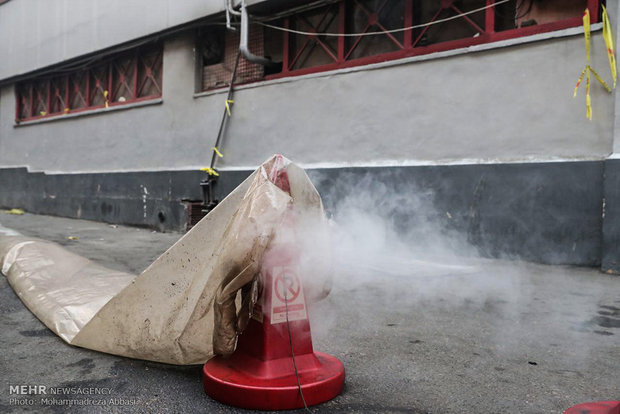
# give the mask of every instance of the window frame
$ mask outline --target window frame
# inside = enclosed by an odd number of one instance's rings
[[[66,73],[62,72],[51,73],[45,76],[35,77],[30,78],[15,85],[15,124],[54,118],[60,118],[65,115],[87,112],[127,105],[145,101],[161,99],[163,91],[163,42],[158,44],[135,48],[128,52],[124,52],[107,59],[100,63]],[[119,102],[115,102],[114,90],[118,67],[127,59],[135,60],[130,76],[133,83],[132,97]],[[53,100],[52,92],[52,84],[61,79],[66,89],[60,93],[66,108],[58,112],[51,113]],[[47,86],[46,112],[35,113],[37,104],[34,92],[35,86],[43,83]],[[156,69],[159,73],[159,84],[155,84],[158,93],[140,97],[141,90],[139,85],[141,82],[143,89],[147,77],[153,79],[152,74]],[[74,97],[72,89],[80,86],[74,80],[79,77],[85,77],[84,90],[76,91],[84,103],[84,107],[70,108]],[[109,94],[106,102],[97,105],[93,105],[93,87],[99,88]],[[27,96],[28,110],[28,116],[22,118],[22,98],[25,91]],[[143,56],[154,56],[155,58],[151,67],[142,60]],[[146,79],[138,79],[142,64]],[[92,79],[105,84],[96,86],[92,84]],[[100,77],[94,75],[104,69]]]
[[[491,7],[484,11],[485,15],[484,32],[477,37],[452,40],[425,46],[413,46],[413,30],[404,31],[404,46],[401,50],[347,60],[346,55],[346,37],[338,37],[337,62],[299,69],[291,69],[290,42],[294,34],[284,31],[283,36],[282,54],[283,60],[281,73],[266,75],[262,80],[264,81],[311,74],[379,63],[394,60],[440,52],[523,37],[581,26],[583,21],[581,16],[554,22],[496,32],[495,27],[495,8]],[[338,33],[346,33],[346,0],[342,0],[338,4],[339,8],[338,21]],[[590,11],[592,24],[599,22],[599,11],[601,0],[587,0],[587,7]],[[413,1],[406,1],[404,27],[413,27]],[[282,24],[286,28],[290,28],[290,17],[285,17]],[[486,0],[487,7],[494,4],[496,0]]]

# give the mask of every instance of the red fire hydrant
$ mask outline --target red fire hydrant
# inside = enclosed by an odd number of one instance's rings
[[[243,408],[267,410],[283,410],[315,405],[330,400],[339,394],[343,388],[345,376],[344,366],[337,358],[313,350],[306,297],[299,269],[299,251],[292,232],[283,231],[265,254],[259,278],[259,297],[252,316],[245,330],[239,336],[236,351],[230,357],[215,356],[203,366],[203,384],[206,394],[221,402]],[[282,169],[270,179],[284,191],[290,191],[286,171]],[[284,228],[289,224],[290,216],[283,221]]]
[[[580,404],[576,406],[570,408],[563,413],[566,414],[620,414],[620,401],[600,401],[598,402],[591,402]]]

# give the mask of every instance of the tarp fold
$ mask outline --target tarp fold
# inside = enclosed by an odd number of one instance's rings
[[[262,257],[288,208],[293,208],[321,227],[326,223],[321,199],[304,171],[281,156],[275,156],[262,165],[202,220],[138,276],[107,269],[50,242],[0,233],[0,268],[17,294],[31,311],[49,328],[70,344],[117,355],[174,364],[196,364],[204,362],[213,355],[213,344],[225,354],[234,349],[237,333],[248,316],[238,311],[237,291],[243,288],[247,299],[260,268]],[[291,191],[284,191],[272,182],[280,171],[286,171]],[[219,305],[213,306],[217,297]]]

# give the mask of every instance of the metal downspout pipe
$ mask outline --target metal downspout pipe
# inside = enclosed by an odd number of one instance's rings
[[[278,64],[264,57],[255,55],[249,51],[249,16],[247,12],[246,7],[245,1],[242,1],[241,8],[241,27],[240,42],[239,49],[244,58],[251,62],[259,64],[263,66],[267,66],[271,67],[278,66]]]

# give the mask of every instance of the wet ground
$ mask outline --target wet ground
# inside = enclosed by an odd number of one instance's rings
[[[330,297],[311,308],[315,348],[339,357],[345,364],[347,376],[344,392],[331,402],[312,408],[313,412],[442,413],[558,413],[583,401],[620,399],[620,278],[591,269],[472,259],[415,258],[388,252],[368,260],[339,260],[339,271]],[[179,367],[112,356],[67,345],[33,316],[16,296],[4,277],[0,277],[0,370],[4,382],[0,386],[0,412],[144,412],[167,413],[194,412],[247,412],[216,403],[202,393],[199,367]],[[70,250],[115,269],[138,273],[181,236],[174,233],[155,233],[150,230],[35,215],[14,216],[0,213],[0,226],[63,244]],[[55,406],[41,399],[46,395],[21,396],[10,393],[10,385],[40,385],[105,389],[108,407],[79,406],[102,396],[77,395],[74,407]]]

